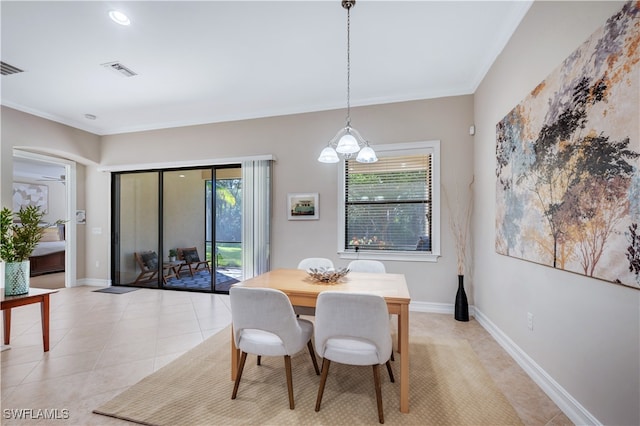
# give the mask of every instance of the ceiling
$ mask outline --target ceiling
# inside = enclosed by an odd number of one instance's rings
[[[65,180],[66,170],[64,166],[53,162],[46,162],[28,158],[14,157],[13,160],[13,180],[19,182],[23,181],[26,182],[36,181],[47,182],[64,182]]]
[[[1,4],[1,60],[25,71],[1,77],[1,104],[100,135],[344,108],[347,100],[346,44],[346,12],[338,1],[142,1],[138,2],[68,1],[35,2],[2,0]],[[359,1],[351,11],[351,106],[355,106],[468,94],[473,93],[530,6],[531,1]],[[123,27],[110,20],[107,12],[116,8],[128,14],[132,24]],[[101,65],[118,61],[138,74],[129,78]]]

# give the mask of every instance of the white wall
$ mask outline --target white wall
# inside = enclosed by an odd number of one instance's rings
[[[535,2],[512,38],[475,93],[475,119],[476,127],[474,169],[476,184],[473,227],[474,231],[475,305],[479,317],[483,318],[509,341],[525,353],[534,368],[551,376],[547,382],[557,394],[556,400],[563,408],[575,411],[569,415],[578,423],[599,422],[610,425],[640,425],[640,291],[500,255],[495,253],[495,170],[496,124],[573,51],[623,5],[618,2]],[[530,311],[534,316],[533,332],[527,328],[527,315]]]
[[[78,183],[76,187],[76,208],[85,210],[85,187],[84,179],[86,171],[84,165],[98,163],[100,158],[100,138],[96,135],[2,106],[1,110],[0,167],[1,176],[0,183],[1,205],[12,209],[13,155],[13,148],[20,148],[27,151],[59,157],[77,162],[76,167],[76,176]],[[71,262],[76,268],[76,277],[85,277],[85,225],[76,225],[76,258]],[[59,219],[60,215],[54,218],[52,214],[50,219]]]

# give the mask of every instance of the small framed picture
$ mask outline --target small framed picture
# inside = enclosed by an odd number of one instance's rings
[[[318,193],[289,193],[287,196],[287,208],[288,220],[315,220],[319,219],[319,197]]]
[[[78,224],[82,224],[82,225],[86,224],[86,211],[84,210],[77,210],[76,213],[76,223]]]

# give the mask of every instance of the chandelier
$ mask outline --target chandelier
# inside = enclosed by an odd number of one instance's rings
[[[319,162],[326,163],[335,163],[339,162],[341,158],[350,159],[355,156],[357,161],[363,163],[372,163],[378,161],[375,151],[370,147],[368,141],[365,140],[355,128],[351,127],[350,114],[350,10],[355,4],[356,0],[343,0],[341,6],[347,10],[347,109],[346,126],[338,131],[336,135],[330,140],[328,144],[322,151],[318,159]]]

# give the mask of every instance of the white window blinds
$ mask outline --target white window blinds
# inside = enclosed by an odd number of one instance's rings
[[[381,157],[377,163],[369,164],[361,164],[351,160],[345,161],[345,196],[344,194],[345,222],[344,246],[346,250],[394,251],[431,251],[433,195],[432,184],[432,153]]]

